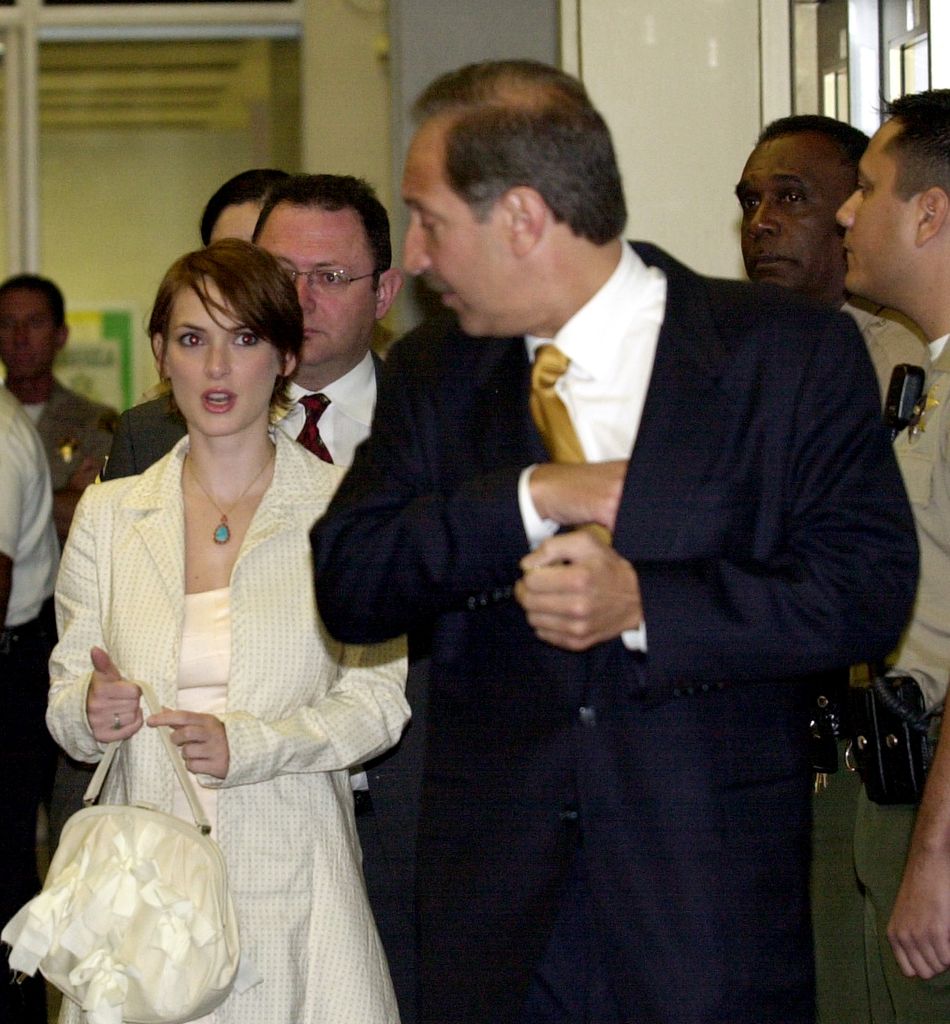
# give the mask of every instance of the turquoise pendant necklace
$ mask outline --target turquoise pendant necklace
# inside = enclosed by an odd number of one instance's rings
[[[209,501],[222,517],[211,535],[214,543],[220,545],[226,544],[231,538],[231,532],[228,522],[228,512],[232,512],[252,487],[263,474],[269,464],[273,454],[273,450],[268,456],[261,468],[235,501],[227,512],[223,510],[212,497],[201,481],[193,467],[190,457],[185,456],[187,464],[191,471],[192,477]]]

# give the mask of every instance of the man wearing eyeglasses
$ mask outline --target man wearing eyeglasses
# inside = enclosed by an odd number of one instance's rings
[[[388,215],[369,185],[356,177],[322,174],[292,176],[279,183],[266,200],[253,235],[254,242],[273,254],[293,276],[304,316],[304,350],[290,394],[295,403],[279,425],[290,436],[302,439],[311,394],[322,395],[316,429],[317,445],[307,444],[326,460],[348,467],[358,444],[368,435],[375,401],[377,364],[370,350],[376,323],[386,315],[402,285],[401,271],[392,267]],[[105,480],[142,472],[165,454],[185,432],[184,421],[168,410],[165,398],[158,398],[125,412],[121,417],[104,476]]]
[[[319,417],[319,433],[334,461],[349,466],[356,447],[368,435],[376,394],[376,370],[370,349],[375,324],[387,313],[402,284],[401,271],[392,267],[388,215],[369,187],[357,178],[332,175],[296,175],[279,184],[265,202],[252,240],[278,258],[293,277],[304,316],[304,345],[291,396],[297,403],[287,415],[286,431],[298,437],[305,424],[303,396],[319,392],[330,402]]]

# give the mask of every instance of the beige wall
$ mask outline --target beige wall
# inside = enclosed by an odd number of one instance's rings
[[[350,173],[365,177],[376,187],[384,203],[391,206],[390,107],[385,4],[378,4],[381,14],[366,13],[371,5],[335,0],[311,0],[306,7],[302,41],[240,42],[243,64],[234,123],[195,128],[144,123],[132,129],[59,124],[44,124],[40,143],[41,233],[39,270],[62,286],[69,307],[91,309],[112,305],[132,309],[138,335],[134,347],[134,394],[139,394],[156,381],[144,326],[160,278],[176,256],[200,244],[197,223],[206,200],[224,179],[248,167],[267,165],[314,172]]]
[[[759,63],[759,0],[584,0],[573,35],[565,32],[565,40],[576,36],[578,51],[565,54],[565,65],[578,71],[612,129],[628,202],[628,236],[657,242],[699,271],[733,277],[741,276],[734,186],[762,123]]]
[[[743,277],[738,238],[738,209],[734,195],[735,184],[762,125],[792,111],[788,5],[774,0],[584,0],[583,4],[561,3],[563,67],[581,76],[612,129],[628,200],[628,236],[653,240],[699,271],[729,277]]]
[[[200,245],[198,221],[206,200],[227,175],[252,164],[253,155],[246,134],[159,130],[127,132],[81,130],[46,133],[42,150],[42,273],[56,281],[65,292],[68,307],[90,309],[113,305],[132,309],[138,337],[133,347],[135,395],[156,380],[144,327],[158,283],[171,262],[181,254]]]
[[[385,4],[351,3],[341,0],[311,0],[307,9],[303,53],[303,122],[307,127],[302,139],[303,165],[306,172],[354,174],[371,182],[385,206],[391,207],[392,193],[390,174],[390,101],[388,43]]]

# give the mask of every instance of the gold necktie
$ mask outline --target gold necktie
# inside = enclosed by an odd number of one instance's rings
[[[557,463],[574,464],[583,463],[587,461],[567,409],[555,389],[556,382],[568,369],[570,360],[553,344],[543,344],[536,350],[531,379],[530,409],[534,421],[551,460]],[[610,532],[601,524],[591,523],[582,527],[609,544],[611,540]]]
[[[573,464],[586,462],[585,457],[567,409],[555,389],[556,383],[568,369],[570,361],[555,345],[544,344],[537,349],[532,371],[530,405],[531,413],[549,455],[554,462]]]

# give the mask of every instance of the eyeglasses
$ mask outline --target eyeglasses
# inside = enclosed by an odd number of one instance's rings
[[[376,271],[361,275],[351,275],[342,270],[315,267],[307,271],[298,270],[292,266],[283,265],[294,286],[299,278],[304,278],[309,289],[324,292],[342,291],[353,282],[376,276]]]

